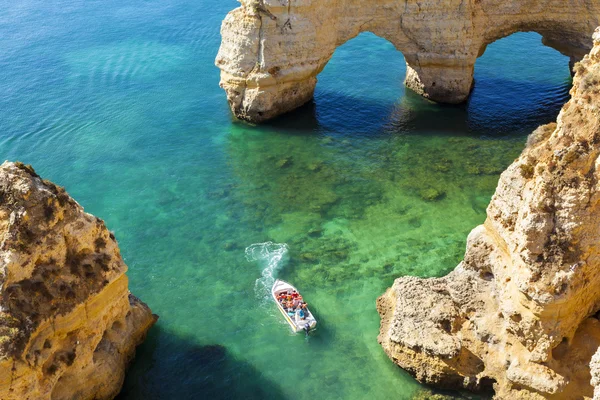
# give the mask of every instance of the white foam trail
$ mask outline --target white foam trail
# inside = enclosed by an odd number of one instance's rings
[[[264,243],[256,243],[249,246],[245,249],[245,254],[247,261],[252,262],[258,261],[263,268],[261,275],[255,282],[255,293],[258,299],[268,300],[270,296],[270,291],[275,281],[277,271],[286,261],[289,248],[287,244],[281,243],[266,242]]]

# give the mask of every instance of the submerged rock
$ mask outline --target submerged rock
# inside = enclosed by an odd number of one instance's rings
[[[307,169],[312,172],[317,172],[321,170],[323,168],[324,164],[323,162],[319,161],[315,162],[312,162],[308,164]]]
[[[238,249],[239,247],[237,243],[230,241],[226,241],[223,245],[223,249],[227,251],[230,251]]]
[[[313,237],[318,237],[322,236],[323,232],[324,231],[320,228],[313,228],[308,231],[308,236]]]
[[[428,188],[420,191],[420,196],[423,200],[428,201],[435,201],[440,200],[444,198],[446,194],[444,191],[433,188]]]
[[[122,259],[114,235],[108,231],[102,220],[89,214],[60,187],[40,178],[31,167],[20,163],[6,162],[0,166],[0,398],[4,400],[31,399],[110,399],[117,395],[122,385],[126,367],[134,355],[135,347],[142,342],[148,330],[157,320],[148,307],[129,292],[125,264]]]
[[[600,128],[600,27],[594,36],[594,49],[576,67],[571,99],[562,109],[557,123],[540,128],[532,134],[523,153],[503,174],[487,211],[487,221],[469,234],[464,260],[447,277],[428,279],[406,277],[398,279],[376,302],[381,319],[379,341],[390,358],[421,381],[443,388],[494,389],[498,399],[572,399],[593,397],[593,385],[599,386],[599,356],[595,356],[591,373],[589,365],[600,344],[600,323],[596,314],[600,308]]]
[[[313,263],[318,261],[318,257],[316,254],[308,252],[306,252],[300,254],[300,259],[305,262]]]
[[[276,166],[281,169],[284,168],[286,168],[292,165],[292,159],[291,157],[287,157],[277,161]]]
[[[452,168],[452,160],[446,159],[440,159],[439,161],[433,164],[433,169],[436,171],[445,173],[450,171]]]

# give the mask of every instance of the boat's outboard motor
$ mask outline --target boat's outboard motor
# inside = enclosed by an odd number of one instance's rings
[[[308,336],[311,328],[310,329],[310,324],[308,323],[306,323],[303,328],[305,332],[306,336]]]

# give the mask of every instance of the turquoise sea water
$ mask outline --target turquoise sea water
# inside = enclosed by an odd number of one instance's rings
[[[552,121],[568,97],[570,78],[566,58],[541,44],[537,33],[519,33],[492,44],[476,66],[476,85],[469,103],[460,107],[438,106],[406,91],[402,85],[405,69],[403,58],[387,41],[366,33],[340,47],[320,77],[314,102],[287,116],[258,128],[232,120],[213,62],[218,49],[220,20],[239,3],[232,0],[108,0],[0,1],[0,158],[31,163],[41,175],[62,185],[91,213],[103,218],[116,235],[129,269],[131,291],[148,303],[161,319],[139,351],[119,398],[123,399],[410,399],[423,387],[389,361],[376,341],[379,321],[374,302],[399,275],[439,276],[448,272],[461,260],[468,232],[485,219],[485,210],[501,172],[519,155],[527,134],[538,125]],[[301,290],[319,321],[319,327],[309,339],[291,334],[264,292],[272,276],[294,282]],[[281,257],[247,261],[244,250],[250,244],[268,242],[286,244],[289,250]]]

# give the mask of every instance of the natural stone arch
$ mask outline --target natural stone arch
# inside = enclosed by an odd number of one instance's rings
[[[369,31],[391,42],[405,57],[407,64],[406,86],[433,100],[448,103],[459,103],[466,100],[472,88],[475,61],[483,52],[488,44],[518,31],[534,31],[541,34],[546,44],[557,49],[574,60],[580,58],[591,49],[592,43],[590,38],[596,26],[600,24],[600,2],[589,0],[522,0],[510,2],[494,0],[375,0],[368,2],[361,0],[241,0],[242,6],[227,14],[221,29],[222,43],[215,63],[221,70],[221,86],[225,89],[232,110],[238,118],[258,122],[269,119],[298,107],[312,98],[318,75],[332,56],[337,47],[364,31]]]
[[[543,44],[558,51],[562,54],[570,58],[571,69],[575,63],[583,58],[590,51],[591,41],[582,36],[583,28],[574,31],[572,23],[561,21],[543,22],[542,21],[509,21],[504,25],[497,26],[488,28],[482,41],[477,57],[482,56],[488,45],[496,41],[504,38],[518,32],[535,32],[541,35]]]

